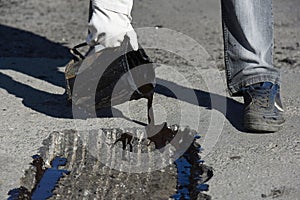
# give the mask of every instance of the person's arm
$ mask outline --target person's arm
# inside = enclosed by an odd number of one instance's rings
[[[117,0],[113,1],[109,0],[91,0],[91,11],[88,26],[89,33],[87,37],[87,42],[90,46],[94,46],[98,45],[103,47],[102,48],[112,47],[116,47],[120,46],[126,34],[130,38],[130,42],[134,50],[138,50],[137,38],[136,34],[131,24],[131,19],[132,19],[130,15],[133,3],[133,0]]]

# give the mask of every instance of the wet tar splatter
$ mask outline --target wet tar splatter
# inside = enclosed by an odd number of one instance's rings
[[[192,144],[184,154],[174,162],[177,168],[177,190],[176,194],[171,197],[176,200],[195,200],[201,197],[204,199],[210,199],[209,195],[202,194],[203,191],[208,191],[209,185],[205,184],[213,175],[212,168],[208,167],[203,164],[205,162],[200,158],[199,154],[201,151],[201,147],[195,140]],[[195,136],[195,139],[199,137],[200,136]]]
[[[33,156],[33,160],[32,164],[36,170],[29,172],[28,177],[24,183],[29,184],[13,190],[9,192],[9,200],[41,200],[50,198],[57,199],[81,199],[85,194],[83,190],[89,191],[87,199],[110,199],[116,196],[123,197],[119,199],[166,199],[171,198],[175,200],[207,200],[212,198],[203,192],[208,190],[209,186],[205,184],[213,175],[213,171],[211,167],[206,166],[200,156],[201,151],[201,147],[197,140],[200,136],[194,131],[188,128],[180,129],[177,125],[169,126],[165,123],[145,128],[148,136],[144,142],[140,142],[141,146],[137,145],[138,138],[128,130],[124,130],[115,131],[117,137],[112,137],[112,149],[117,147],[120,144],[124,151],[136,151],[140,148],[146,152],[162,148],[173,141],[174,137],[180,137],[180,141],[187,142],[190,144],[187,150],[180,152],[181,156],[172,164],[164,170],[137,174],[126,173],[108,169],[88,154],[84,155],[85,150],[80,141],[73,138],[78,137],[75,131],[65,131],[64,137],[58,136],[63,140],[54,145],[67,145],[76,146],[76,152],[63,153],[67,146],[60,146],[61,151],[54,152],[59,155],[62,155],[67,158],[56,157],[51,163],[51,168],[45,168],[43,159],[38,155]],[[78,174],[78,177],[68,176],[63,180],[64,185],[57,185],[58,181],[66,174],[70,171],[59,169],[59,166],[64,166],[73,155],[77,157],[75,161],[72,165],[72,173]],[[96,188],[92,185],[100,185],[106,182],[105,188]],[[54,132],[52,137],[58,137]],[[105,135],[112,131],[104,132]],[[174,148],[181,148],[177,147],[175,142]],[[48,156],[43,154],[44,159]],[[40,152],[49,151],[46,149]],[[78,183],[81,183],[78,190]],[[52,138],[48,141],[54,141]],[[74,140],[78,142],[73,144]],[[54,188],[56,192],[53,195]],[[50,143],[47,143],[47,148]],[[96,184],[90,184],[91,182]],[[142,185],[137,184],[142,183]]]
[[[32,155],[33,160],[32,165],[35,166],[36,170],[35,179],[35,187],[31,190],[33,191],[28,191],[28,189],[22,186],[19,188],[14,189],[9,191],[8,195],[10,195],[11,196],[7,199],[10,200],[45,200],[49,198],[53,195],[52,192],[55,188],[60,178],[61,178],[65,175],[63,174],[68,174],[71,172],[66,170],[60,169],[58,169],[59,166],[63,166],[67,164],[67,159],[59,157],[54,158],[51,163],[52,168],[44,169],[44,162],[42,158],[38,155],[34,155],[33,157]]]

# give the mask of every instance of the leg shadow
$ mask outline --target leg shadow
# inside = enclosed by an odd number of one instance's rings
[[[67,62],[72,56],[67,47],[62,44],[53,42],[44,37],[35,34],[27,31],[3,25],[0,25],[0,56],[6,58],[10,57],[29,58],[45,58],[45,61],[42,66],[28,66],[24,67],[21,65],[17,65],[13,63],[8,64],[6,63],[0,63],[0,69],[8,69],[20,72],[28,75],[48,82],[57,86],[64,87],[64,74],[58,71],[58,66],[64,66]],[[52,65],[48,62],[46,58],[58,59],[62,60],[60,65]]]
[[[25,106],[34,110],[52,117],[61,118],[72,118],[71,106],[67,105],[66,98],[64,95],[50,93],[36,89],[28,85],[18,82],[14,80],[10,77],[0,72],[0,87],[4,89],[9,93],[17,97],[22,99],[22,102]]]
[[[64,73],[58,70],[58,66],[64,66],[71,57],[69,49],[62,44],[53,42],[44,37],[37,35],[33,33],[4,25],[0,25],[0,53],[1,57],[5,57],[36,58],[45,59],[45,61],[41,60],[42,64],[37,66],[33,65],[23,65],[19,63],[8,63],[7,59],[0,59],[0,69],[4,70],[7,69],[16,71],[27,75],[47,82],[59,87],[65,88],[65,82]],[[23,104],[28,107],[34,110],[45,114],[49,116],[61,118],[72,118],[72,111],[71,106],[68,106],[64,95],[54,94],[39,90],[27,85],[15,81],[10,77],[0,72],[0,87],[7,90],[11,94],[23,99]],[[194,91],[198,100],[198,105],[204,107],[217,110],[224,114],[234,127],[240,131],[244,131],[242,124],[242,115],[243,105],[240,103],[230,98],[215,94],[210,93],[203,91],[194,89]],[[177,98],[171,91],[161,85],[163,84],[157,84],[156,92],[172,98]],[[119,114],[113,116],[111,110],[108,109],[104,112],[97,112],[97,117],[121,117],[126,118],[120,111],[114,110]],[[226,100],[227,104],[227,111],[224,111],[223,106],[218,104],[212,106],[210,101],[211,97],[221,102]],[[170,82],[158,79],[161,81],[179,89],[190,89]],[[48,59],[50,58],[61,59],[61,63],[51,64]],[[195,104],[187,97],[181,97],[180,100]],[[9,62],[13,62],[11,59]]]
[[[246,132],[246,131],[243,127],[243,104],[232,99],[231,98],[208,92],[196,89],[194,89],[194,91],[196,95],[198,105],[202,107],[206,107],[208,109],[213,109],[217,110],[222,113],[233,126],[238,130],[242,132]],[[155,92],[156,92],[165,96],[173,98],[178,99],[178,98],[169,88],[175,88],[176,91],[185,90],[190,89],[172,82],[160,79],[157,79],[157,83],[156,85]],[[196,104],[193,102],[189,96],[180,95],[182,96],[180,98],[179,96],[179,100],[187,102],[192,104]],[[217,102],[221,102],[213,105],[211,103],[211,99],[213,99]],[[221,104],[226,101],[226,108],[228,108],[224,110],[224,105]],[[166,87],[165,88],[166,84],[168,88]]]
[[[0,70],[12,70],[47,82],[58,87],[65,88],[65,77],[63,72],[59,71],[59,67],[65,65],[72,57],[69,51],[69,48],[62,44],[53,42],[44,37],[38,35],[31,32],[3,25],[0,25]],[[55,94],[40,90],[14,80],[11,77],[0,72],[0,87],[4,89],[9,93],[17,97],[22,99],[22,102],[25,106],[34,110],[52,117],[61,118],[73,118],[72,113],[72,107],[67,103],[65,95],[59,94]],[[117,116],[112,116],[112,112],[107,110],[103,112],[97,117],[124,117],[121,112],[115,109],[114,113],[118,113]]]

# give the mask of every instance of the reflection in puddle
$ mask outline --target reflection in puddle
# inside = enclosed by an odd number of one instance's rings
[[[7,199],[10,200],[31,200],[31,192],[28,191],[28,189],[22,186],[20,188],[16,188],[9,191],[8,195],[11,196]]]
[[[32,155],[33,160],[32,165],[36,168],[35,179],[35,185],[33,189],[29,193],[28,189],[22,186],[22,187],[11,190],[11,191],[7,194],[11,196],[7,199],[10,200],[45,200],[49,198],[53,195],[52,192],[55,188],[60,178],[62,178],[65,174],[69,174],[71,172],[66,170],[60,169],[57,167],[66,165],[67,161],[67,159],[59,157],[54,158],[51,162],[51,168],[44,169],[44,162],[42,158],[38,155],[34,155],[33,157]]]
[[[32,200],[41,200],[46,199],[52,196],[52,192],[60,178],[61,178],[65,175],[63,174],[69,174],[70,172],[66,170],[60,169],[58,169],[59,166],[63,166],[66,165],[67,161],[65,158],[56,157],[52,162],[51,164],[52,168],[47,168],[49,169],[45,170],[44,174],[40,181],[37,185],[35,189],[32,194]]]
[[[199,154],[201,151],[201,147],[194,139],[194,141],[185,153],[179,158],[175,162],[177,169],[177,190],[176,194],[172,196],[173,199],[178,200],[195,200],[201,197],[201,199],[210,199],[210,196],[200,193],[204,191],[208,191],[208,185],[203,183],[208,181],[213,175],[212,168],[208,167],[203,164],[204,161],[200,158]],[[196,136],[197,139],[200,136]]]
[[[192,200],[206,200],[211,198],[202,192],[208,190],[208,185],[203,184],[213,176],[212,169],[204,165],[199,156],[201,149],[200,145],[195,140],[199,137],[195,131],[187,127],[180,129],[178,125],[169,126],[165,123],[159,125],[146,127],[146,131],[147,137],[139,138],[140,129],[103,129],[97,134],[92,132],[84,144],[76,130],[66,130],[59,132],[54,132],[43,142],[44,146],[40,150],[41,156],[33,156],[33,163],[34,169],[25,174],[25,180],[23,180],[22,187],[9,191],[10,196],[9,200],[17,200],[46,199],[50,197],[54,199],[119,199],[166,199],[171,198],[177,200],[191,199]],[[106,155],[109,162],[116,162],[121,160],[123,155],[126,159],[128,151],[147,153],[142,156],[148,155],[147,152],[151,152],[158,149],[161,150],[168,144],[172,144],[173,147],[179,151],[182,146],[178,144],[187,144],[188,149],[183,149],[177,154],[181,156],[175,162],[171,159],[164,162],[171,164],[161,170],[155,170],[139,173],[132,173],[113,169],[101,162],[101,156]],[[105,142],[109,147],[106,152],[96,149],[99,153],[97,158],[89,152],[90,143],[97,144],[100,148]],[[54,191],[53,191],[60,178],[70,171],[59,169],[59,166],[64,166],[68,162],[64,169],[72,169],[72,176],[66,176]],[[53,160],[51,163],[51,168],[44,168],[44,162],[42,158],[45,160]],[[150,163],[154,160],[152,156],[146,158]],[[124,154],[116,154],[117,150],[122,150]],[[104,141],[100,134],[105,134],[106,141]],[[60,154],[63,158],[54,156]]]
[[[177,184],[176,188],[177,190],[176,194],[170,197],[176,200],[186,200],[207,199],[211,197],[200,192],[207,191],[209,187],[206,183],[213,175],[213,169],[203,164],[204,162],[199,155],[202,151],[200,144],[195,141],[201,137],[197,133],[193,133],[189,128],[186,128],[184,134],[180,134],[180,140],[181,142],[192,136],[192,143],[189,147],[174,163],[177,169]],[[178,132],[180,132],[179,127],[175,125],[168,127],[166,123],[163,124],[146,128],[147,135],[153,135],[147,138],[155,145],[155,149],[160,149],[173,140],[176,135],[178,136]],[[132,140],[133,142],[134,138],[130,133],[123,133],[119,139],[115,143],[122,141],[122,149],[124,150],[128,149],[125,147],[129,146],[129,151],[133,151]],[[180,146],[176,147],[176,144],[174,148],[180,148]]]

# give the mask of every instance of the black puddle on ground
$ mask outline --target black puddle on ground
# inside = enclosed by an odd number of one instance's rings
[[[212,199],[208,195],[201,193],[204,191],[208,191],[209,186],[205,183],[213,176],[213,172],[212,168],[207,166],[203,164],[204,162],[199,155],[202,149],[200,144],[195,141],[201,137],[195,132],[191,134],[185,134],[194,136],[192,143],[189,147],[174,163],[177,169],[177,177],[176,194],[169,197],[175,200],[183,200]],[[146,129],[149,135],[154,135],[148,139],[155,144],[155,149],[159,149],[163,147],[168,143],[171,142],[178,132],[179,129],[177,125],[175,125],[168,127],[166,123],[152,128]],[[134,150],[132,144],[135,138],[129,133],[124,133],[116,142],[122,141],[123,150],[125,150],[128,144],[130,152]],[[157,129],[161,130],[156,134],[152,134],[151,132],[157,133],[156,132]],[[186,131],[190,131],[189,129],[185,129]]]
[[[44,200],[49,198],[53,195],[52,192],[55,188],[60,178],[62,178],[65,174],[69,174],[71,172],[70,171],[59,169],[59,166],[63,166],[67,164],[67,159],[65,158],[57,157],[51,161],[51,168],[44,169],[44,162],[42,158],[38,155],[34,155],[33,157],[32,155],[33,161],[31,164],[35,167],[36,171],[35,176],[35,184],[34,188],[30,191],[26,188],[23,186],[20,187],[9,191],[8,195],[10,195],[11,196],[7,199],[10,200]]]
[[[213,175],[213,169],[203,164],[205,162],[200,158],[199,154],[201,151],[201,147],[195,140],[185,153],[179,158],[175,162],[177,169],[177,188],[176,186],[177,191],[175,195],[171,196],[174,200],[186,200],[207,199],[211,199],[210,196],[206,195],[200,192],[208,191],[209,185],[205,184]]]
[[[44,150],[41,151],[41,156],[33,156],[33,161],[32,165],[36,168],[31,173],[31,178],[35,184],[26,188],[34,188],[30,191],[23,186],[9,192],[10,197],[9,200],[24,200],[37,199],[41,200],[46,199],[52,196],[52,199],[82,199],[85,192],[88,191],[87,199],[91,198],[96,199],[109,199],[118,196],[118,199],[166,199],[171,198],[177,200],[206,200],[211,198],[202,192],[208,190],[208,184],[203,184],[213,176],[212,168],[205,166],[199,155],[201,148],[195,139],[199,137],[196,132],[188,128],[181,130],[176,126],[168,127],[166,123],[159,126],[146,128],[146,132],[161,130],[156,134],[151,134],[143,144],[141,148],[159,149],[171,142],[176,135],[187,136],[182,139],[185,139],[190,136],[192,143],[188,149],[180,154],[181,156],[171,165],[163,171],[155,171],[137,174],[121,172],[109,169],[100,163],[95,158],[88,154],[88,152],[77,137],[76,131],[72,130],[66,130],[62,132],[55,132],[48,137],[44,142]],[[112,143],[112,148],[118,146],[123,148],[123,151],[136,151],[138,146],[137,143],[138,139],[133,136],[130,132],[117,129],[103,129],[103,135],[116,130],[117,135]],[[54,155],[61,155],[66,158],[56,157],[51,163],[51,168],[45,169],[42,157],[49,160],[50,145],[52,141],[58,141],[56,151]],[[58,169],[58,167],[63,165],[72,170],[72,176],[65,176],[57,186],[58,180],[70,171]],[[51,196],[55,187],[55,194]]]

